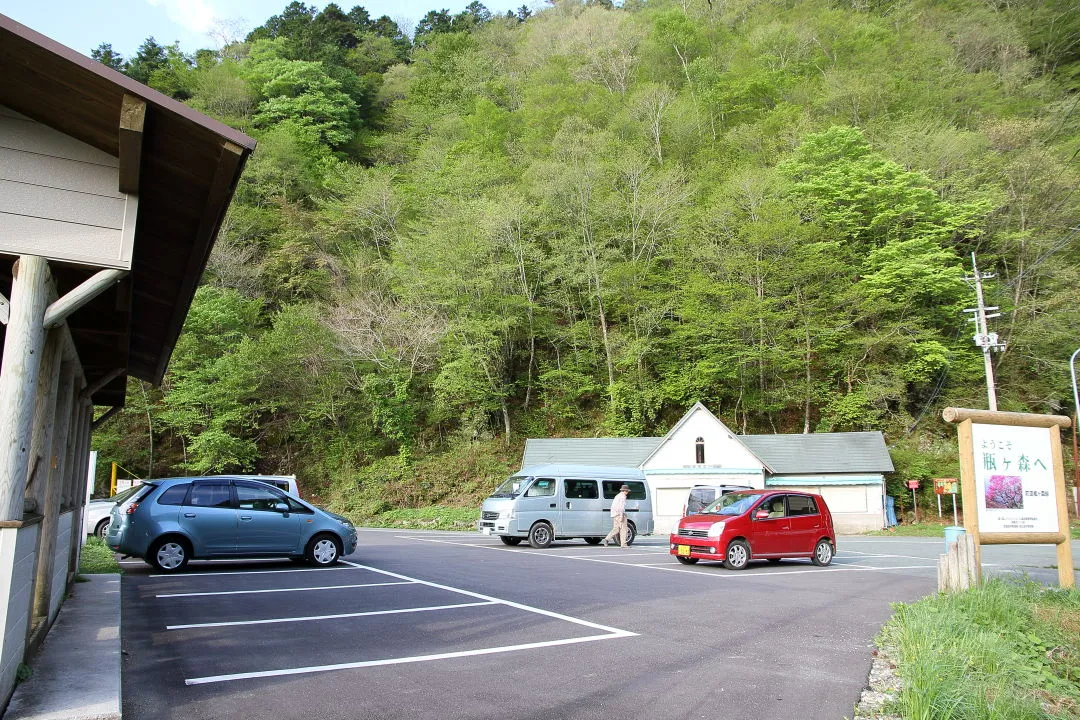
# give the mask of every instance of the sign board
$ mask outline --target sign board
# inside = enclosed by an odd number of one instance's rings
[[[949,494],[956,494],[959,492],[958,485],[958,479],[954,478],[934,478],[935,488],[935,493],[938,495]]]
[[[1060,528],[1055,493],[1050,428],[1005,426],[972,423],[976,498],[980,531],[984,533],[1059,532]]]
[[[907,480],[906,484],[908,488],[914,490],[919,488],[920,482],[919,480]]]
[[[948,407],[943,412],[943,420],[958,425],[958,445],[961,474],[960,485],[964,510],[964,529],[973,546],[972,575],[981,582],[981,546],[991,544],[1052,544],[1056,546],[1058,576],[1061,587],[1075,587],[1075,574],[1071,546],[1060,431],[1073,425],[1069,417]]]

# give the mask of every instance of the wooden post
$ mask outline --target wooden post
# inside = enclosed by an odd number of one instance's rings
[[[974,583],[976,566],[973,556],[975,546],[973,540],[965,534],[949,545],[948,552],[939,557],[938,574],[938,591],[943,592],[955,592],[969,589]]]
[[[62,352],[59,333],[47,333],[41,360],[35,397],[34,414],[30,432],[30,448],[24,497],[33,504],[34,512],[40,514],[44,505],[45,491],[48,475],[48,458],[51,450],[55,425],[60,366]]]
[[[41,355],[44,342],[43,321],[47,300],[48,263],[43,257],[22,255],[13,269],[13,283],[9,321],[7,325],[0,376],[0,454],[0,520],[21,520],[23,515],[23,501],[30,450],[30,438]]]
[[[74,363],[66,362],[61,365],[59,392],[57,398],[55,428],[52,446],[49,450],[45,503],[39,538],[37,567],[34,588],[33,617],[35,622],[48,620],[51,603],[54,560],[63,486],[64,463],[69,432],[73,401],[75,368]]]
[[[82,417],[82,404],[78,399],[78,392],[76,389],[71,408],[71,415],[64,462],[64,474],[62,480],[62,507],[66,509],[74,509],[83,505],[80,492],[85,493],[85,472],[81,476],[83,482],[81,487],[77,484],[75,476],[76,464],[76,457],[80,449],[80,440],[78,434]]]
[[[1053,466],[1054,480],[1059,499],[1058,508],[1058,526],[1062,529],[1064,536],[1063,541],[1057,544],[1056,551],[1059,580],[1059,586],[1063,588],[1073,588],[1075,584],[1071,546],[1071,538],[1066,489],[1060,433],[1060,427],[1054,427],[1051,432],[1051,443],[1054,467]]]
[[[974,456],[972,448],[972,422],[970,418],[960,422],[958,428],[958,443],[960,451],[961,482],[962,498],[968,499],[972,506],[972,511],[968,513],[965,503],[964,526],[967,536],[971,538],[972,546],[972,558],[975,568],[975,583],[980,585],[982,581],[981,564],[981,547],[978,523],[978,512],[974,509],[977,499],[974,460]]]
[[[85,518],[86,486],[89,479],[90,429],[93,417],[93,406],[80,394],[74,419],[76,423],[75,437],[77,448],[73,462],[72,473],[76,481],[77,500],[75,504],[76,514],[74,518],[69,559],[68,580],[69,584],[78,570],[82,546],[86,531],[84,523]]]

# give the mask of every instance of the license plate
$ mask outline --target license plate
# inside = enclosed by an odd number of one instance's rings
[[[492,532],[492,528],[488,527],[483,527],[481,531],[482,531],[482,533],[486,535],[490,535]]]
[[[677,549],[677,554],[681,556],[689,556],[691,551],[690,546],[683,545],[679,545]]]

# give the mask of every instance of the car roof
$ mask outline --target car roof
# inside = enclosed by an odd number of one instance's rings
[[[741,493],[751,495],[758,495],[762,496],[780,494],[789,494],[802,495],[814,497],[821,497],[818,495],[807,491],[778,488],[768,488],[766,489],[758,489],[740,490]]]
[[[204,476],[202,477],[224,479],[222,478],[237,479],[248,479],[264,481],[267,480],[285,480],[296,481],[296,475],[276,475],[254,474],[228,473],[223,474]]]
[[[561,464],[544,464],[525,467],[515,473],[512,477],[533,476],[544,476],[580,479],[600,479],[616,481],[645,481],[644,472],[636,468],[605,466]]]
[[[152,479],[143,481],[143,485],[164,486],[170,486],[183,483],[199,482],[203,481],[244,480],[255,482],[267,485],[270,487],[277,487],[272,484],[259,479],[255,476],[231,475],[215,475],[209,476],[173,477]]]

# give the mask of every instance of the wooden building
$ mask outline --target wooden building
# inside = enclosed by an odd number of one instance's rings
[[[124,405],[127,377],[160,383],[243,166],[256,143],[250,138],[0,15],[0,262],[0,707],[10,698],[18,666],[47,633],[78,568],[91,430]]]

